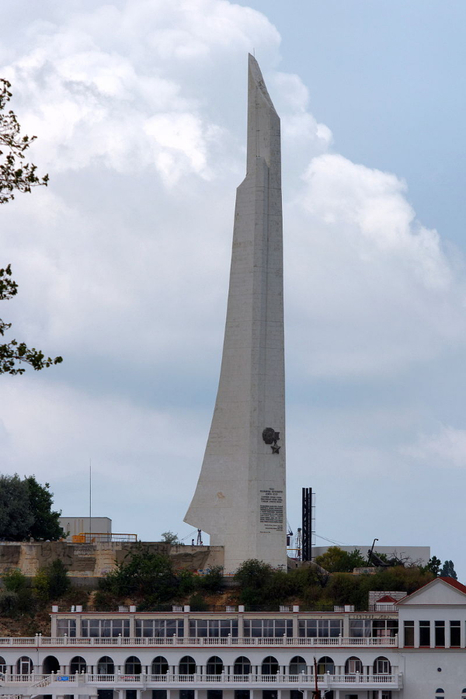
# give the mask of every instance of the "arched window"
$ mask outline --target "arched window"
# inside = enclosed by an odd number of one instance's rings
[[[444,691],[442,688],[438,688],[435,692],[435,699],[444,699]]]
[[[249,658],[244,656],[240,656],[235,660],[234,667],[234,675],[247,675],[251,673],[251,664]]]
[[[168,673],[169,667],[168,663],[165,657],[161,656],[157,656],[152,662],[151,671],[153,675],[164,675]]]
[[[115,673],[115,669],[113,660],[108,656],[104,656],[100,658],[97,664],[97,674],[102,675],[112,675]]]
[[[346,661],[345,666],[345,674],[351,674],[362,673],[363,668],[361,660],[357,656],[352,656]]]
[[[52,656],[47,656],[44,660],[42,664],[42,668],[43,674],[48,675],[59,672],[60,668],[59,662],[56,657]]]
[[[308,672],[307,671],[307,666],[306,662],[302,656],[296,656],[291,659],[289,666],[289,675],[296,675]]]
[[[21,656],[17,662],[17,674],[23,675],[27,675],[32,673],[33,669],[33,663],[30,658],[26,656]]]
[[[466,699],[466,688],[463,688],[462,692],[461,695],[462,693],[461,699]]]
[[[125,663],[125,674],[130,675],[137,675],[141,674],[142,669],[140,659],[135,656],[130,656]]]
[[[7,672],[7,666],[4,658],[0,656],[0,674],[3,674]]]
[[[70,674],[80,674],[87,671],[87,667],[86,662],[84,658],[80,656],[76,656],[71,659],[70,665]]]
[[[261,669],[262,675],[276,675],[279,671],[279,666],[278,662],[274,656],[268,656],[263,660]]]
[[[373,670],[375,675],[382,674],[391,674],[391,665],[388,659],[384,656],[380,656],[374,661]]]
[[[179,663],[179,675],[190,675],[195,674],[196,670],[196,664],[194,660],[191,656],[184,656]]]
[[[335,667],[333,659],[327,656],[322,656],[319,660],[317,664],[317,674],[320,675],[329,673],[334,675]]]
[[[224,667],[223,662],[218,656],[211,656],[207,662],[206,667],[206,675],[220,675],[223,671]]]

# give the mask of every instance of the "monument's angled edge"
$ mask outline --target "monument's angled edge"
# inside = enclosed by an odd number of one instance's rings
[[[256,558],[277,567],[286,567],[286,497],[284,339],[280,121],[266,88],[260,69],[254,57],[249,54],[247,160],[247,175],[237,190],[227,313],[220,379],[212,423],[197,487],[185,519],[187,523],[210,534],[211,545],[224,546],[225,572],[234,572],[244,560]]]

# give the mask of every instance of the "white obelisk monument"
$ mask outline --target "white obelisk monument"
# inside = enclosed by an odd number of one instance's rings
[[[202,467],[195,493],[185,519],[187,523],[210,534],[211,545],[224,546],[225,573],[235,571],[244,560],[255,558],[276,566],[286,566],[285,457],[285,412],[282,219],[280,137],[280,121],[269,96],[256,60],[249,55],[247,158],[247,174],[237,191],[228,303],[221,372],[215,409]]]

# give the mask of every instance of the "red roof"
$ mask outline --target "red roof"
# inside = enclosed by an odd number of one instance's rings
[[[388,595],[386,595],[380,598],[381,599],[376,600],[376,603],[393,603],[397,601],[392,597]]]
[[[462,584],[455,579],[450,577],[445,577],[441,576],[438,578],[459,590],[465,594],[466,594],[466,586]]]

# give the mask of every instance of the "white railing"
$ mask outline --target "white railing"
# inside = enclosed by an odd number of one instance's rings
[[[0,638],[0,646],[132,646],[281,646],[306,646],[310,647],[339,646],[375,646],[398,647],[398,637],[321,637],[317,638],[311,637],[288,637],[284,636],[267,638],[235,637],[229,636],[225,637],[197,638],[172,636],[168,637],[117,637],[113,638],[101,637],[92,638],[60,637],[46,637],[39,635],[35,637],[24,638],[16,637],[6,637]]]
[[[238,675],[224,673],[213,675],[197,673],[187,675],[173,674],[160,675],[132,674],[84,674],[77,675],[54,674],[50,675],[28,674],[30,675],[4,674],[0,683],[0,694],[10,686],[20,685],[23,692],[27,694],[26,689],[34,690],[45,687],[49,688],[56,683],[65,683],[72,686],[107,685],[113,687],[123,686],[142,687],[155,687],[161,684],[178,686],[188,684],[195,684],[196,686],[216,684],[222,686],[234,684],[246,686],[255,685],[279,685],[283,687],[297,686],[301,689],[313,687],[315,683],[315,675],[302,673],[298,675],[270,674],[264,675],[260,674]],[[395,672],[389,674],[333,674],[317,675],[318,685],[325,688],[336,688],[340,686],[351,686],[356,684],[362,688],[371,688],[381,686],[392,688],[401,688],[402,676]],[[64,687],[63,692],[67,693]]]

